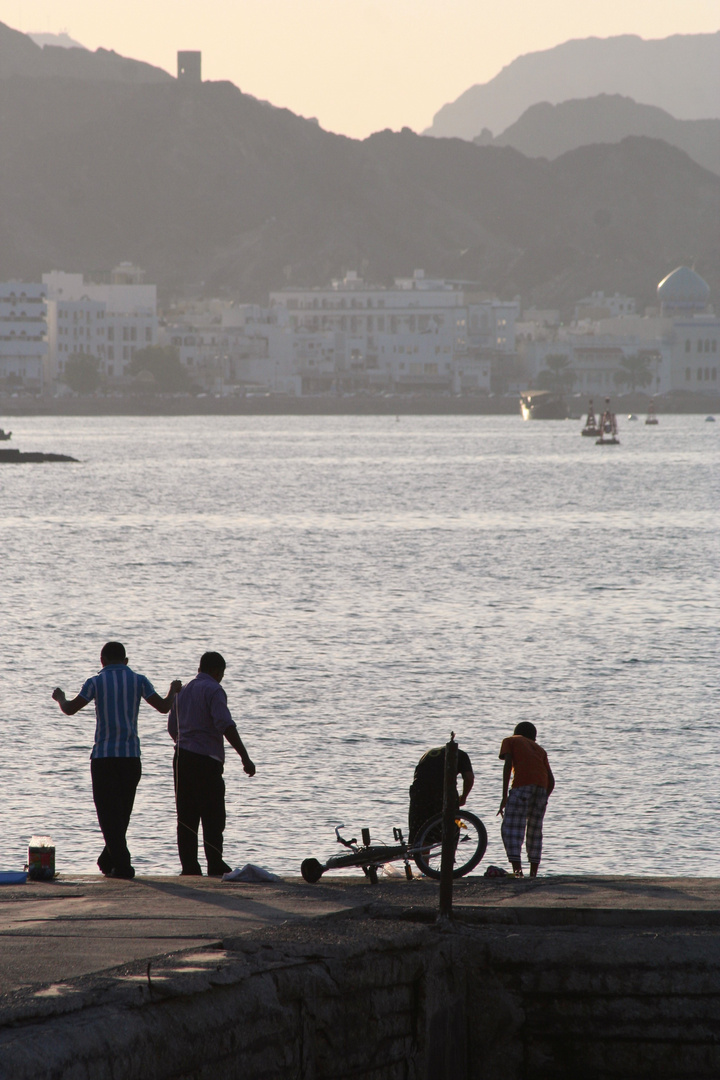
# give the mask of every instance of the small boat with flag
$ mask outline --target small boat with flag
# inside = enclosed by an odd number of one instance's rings
[[[656,410],[655,406],[654,401],[650,400],[648,407],[648,414],[644,424],[649,425],[658,425],[659,422],[656,414]]]

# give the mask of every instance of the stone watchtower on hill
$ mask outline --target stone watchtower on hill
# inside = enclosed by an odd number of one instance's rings
[[[200,84],[202,80],[201,77],[201,51],[178,51],[177,56],[177,79],[180,81]]]

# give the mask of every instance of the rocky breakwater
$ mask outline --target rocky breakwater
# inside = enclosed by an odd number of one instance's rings
[[[332,881],[313,887],[294,882],[270,889],[203,883],[201,890],[173,882],[102,884],[102,895],[63,896],[63,916],[53,932],[73,956],[62,921],[102,920],[120,925],[127,918],[128,961],[104,968],[88,957],[61,979],[62,961],[53,967],[53,982],[28,981],[17,962],[0,1000],[0,1076],[10,1078],[199,1078],[213,1075],[274,1080],[358,1077],[364,1080],[525,1080],[707,1078],[720,1076],[720,882],[700,880],[540,879],[536,881],[466,879],[456,889],[454,920],[447,926],[435,922],[437,888],[429,882],[388,882],[375,888],[360,881]],[[0,965],[16,934],[41,921],[41,900],[0,937]],[[170,916],[165,931],[143,902],[152,895]],[[43,948],[43,931],[36,931],[35,954]]]
[[[0,464],[15,464],[32,463],[55,462],[76,462],[79,460],[68,455],[40,452],[35,451],[23,452],[16,448],[10,448],[2,447],[0,450]]]

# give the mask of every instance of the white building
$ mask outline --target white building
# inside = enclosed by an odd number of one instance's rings
[[[46,371],[47,380],[61,379],[68,359],[73,355],[90,354],[98,360],[101,374],[111,379],[127,375],[134,352],[157,343],[158,331],[156,286],[141,283],[142,272],[129,264],[121,264],[112,272],[110,284],[86,282],[82,274],[54,271],[43,275],[43,284],[47,291],[48,348]]]
[[[498,356],[512,356],[515,346],[514,325],[520,310],[518,300],[507,303],[477,293],[463,283],[428,280],[420,270],[411,278],[397,280],[392,288],[368,285],[353,273],[325,288],[287,288],[271,294],[269,309],[215,300],[186,303],[169,311],[160,342],[177,347],[181,361],[194,382],[205,390],[222,393],[239,389],[262,389],[290,394],[392,389],[489,390],[492,366]]]
[[[493,360],[499,355],[509,356],[515,352],[515,323],[519,314],[519,301],[502,302],[479,292],[474,284],[426,278],[420,269],[409,279],[396,279],[393,288],[367,285],[354,271],[327,287],[304,289],[289,287],[270,294],[270,311],[285,311],[290,329],[302,340],[303,335],[334,334],[335,383],[338,388],[387,387],[398,389],[418,389],[489,390]],[[303,387],[324,362],[312,357],[308,342],[304,349],[307,365],[302,371]]]
[[[272,313],[256,304],[239,305],[217,299],[186,303],[168,312],[159,334],[160,344],[174,346],[193,384],[207,391],[222,394],[238,390],[261,389],[293,394],[300,392],[300,377],[297,371],[309,350],[315,357],[316,342],[296,342],[282,313]],[[317,343],[317,357],[324,356],[326,351]]]
[[[44,383],[44,369],[47,352],[47,335],[45,289],[41,284],[10,281],[0,284],[0,382],[7,390],[14,387],[32,390],[42,390]]]
[[[709,286],[698,274],[686,267],[679,267],[659,283],[657,290],[659,306],[645,315],[627,313],[580,322],[567,327],[533,327],[527,322],[522,322],[523,339],[518,345],[527,362],[530,377],[535,380],[552,356],[565,356],[575,377],[573,391],[589,395],[607,395],[628,388],[617,376],[623,371],[622,358],[638,355],[646,357],[651,381],[644,389],[650,394],[664,394],[674,391],[690,391],[696,393],[717,393],[720,386],[718,379],[720,331],[720,321],[709,306]]]
[[[601,291],[594,291],[590,296],[577,301],[574,312],[574,321],[579,322],[585,320],[595,320],[603,318],[613,318],[623,315],[636,313],[636,301],[632,298],[623,296],[616,292],[613,296],[607,296]]]

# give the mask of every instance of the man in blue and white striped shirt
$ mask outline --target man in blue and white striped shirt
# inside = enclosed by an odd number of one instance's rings
[[[138,733],[138,716],[141,698],[161,713],[168,713],[174,698],[182,686],[180,681],[172,682],[166,699],[160,697],[148,679],[129,668],[124,646],[118,642],[107,642],[101,652],[102,671],[87,680],[76,697],[69,702],[60,687],[55,689],[52,696],[66,715],[72,716],[94,699],[96,712],[95,738],[91,758],[91,770],[93,794],[99,822],[106,844],[98,860],[99,869],[107,876],[131,879],[135,874],[126,842],[126,834],[141,773],[140,748]]]

